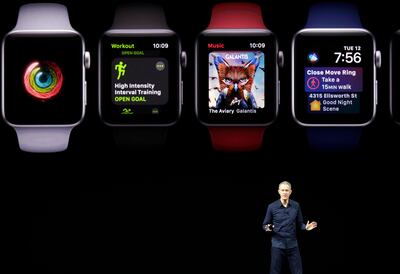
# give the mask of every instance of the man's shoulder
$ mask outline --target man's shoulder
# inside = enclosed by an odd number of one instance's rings
[[[281,204],[280,200],[279,199],[272,202],[267,206],[269,207],[277,207],[278,205],[278,208]]]
[[[299,207],[300,206],[298,202],[294,200],[290,199],[290,204],[293,206]]]

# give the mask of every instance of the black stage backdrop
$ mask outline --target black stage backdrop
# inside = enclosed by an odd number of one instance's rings
[[[311,232],[298,233],[305,273],[348,273],[350,268],[360,271],[380,267],[379,273],[392,273],[395,265],[387,248],[396,245],[395,222],[398,205],[394,189],[398,181],[398,156],[400,152],[400,127],[393,122],[389,113],[389,43],[391,34],[400,27],[400,22],[393,1],[358,2],[363,23],[375,36],[383,57],[383,67],[378,71],[379,87],[379,103],[376,120],[364,130],[361,149],[357,152],[327,153],[312,152],[308,147],[304,129],[294,122],[290,112],[290,52],[292,35],[304,26],[311,1],[258,1],[262,6],[265,24],[279,37],[280,49],[285,52],[286,64],[281,71],[281,104],[278,120],[267,129],[262,150],[252,153],[217,153],[212,150],[207,129],[197,121],[194,111],[194,43],[197,34],[207,27],[212,6],[216,1],[160,1],[165,7],[169,24],[181,37],[183,48],[188,54],[188,67],[183,71],[184,89],[184,104],[181,120],[170,132],[166,148],[161,151],[118,151],[114,145],[111,130],[102,124],[98,116],[97,103],[97,43],[102,33],[111,26],[116,0],[104,4],[80,1],[61,1],[68,6],[72,26],[81,32],[92,55],[92,67],[88,73],[88,100],[87,113],[83,123],[73,130],[68,151],[49,155],[20,153],[14,131],[4,123],[0,123],[2,226],[3,267],[11,273],[104,273],[269,273],[270,238],[261,227],[268,203],[278,198],[277,184],[285,179],[293,184],[292,198],[300,202],[305,220],[318,220],[318,228]],[[1,7],[0,26],[2,35],[14,27],[21,1],[12,1]]]

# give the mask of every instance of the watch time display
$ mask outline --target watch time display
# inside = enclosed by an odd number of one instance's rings
[[[19,32],[15,32],[6,36],[3,45],[4,69],[3,73],[4,89],[3,95],[4,113],[5,118],[9,123],[19,125],[36,125],[75,124],[83,118],[83,78],[84,74],[83,57],[83,41],[80,35],[74,32],[67,32],[54,34]]]
[[[373,38],[368,32],[340,33],[330,33],[302,32],[296,36],[294,44],[294,98],[293,102],[296,118],[303,123],[339,124],[347,123],[362,124],[372,120],[374,107],[374,51]]]
[[[276,115],[277,106],[276,102],[277,74],[276,60],[277,50],[277,42],[275,37],[270,31],[234,33],[236,32],[221,32],[208,30],[198,36],[196,61],[197,69],[197,113],[201,121],[207,124],[267,124],[273,121]]]
[[[109,31],[101,39],[99,52],[101,61],[100,70],[100,114],[105,123],[114,125],[159,124],[172,124],[178,120],[180,108],[179,92],[180,88],[180,69],[179,58],[180,46],[178,38],[174,32],[167,30],[163,33],[152,34],[134,33],[118,33]]]

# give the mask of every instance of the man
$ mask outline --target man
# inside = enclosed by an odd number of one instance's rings
[[[272,233],[271,262],[270,274],[280,274],[284,259],[287,258],[289,262],[289,266],[292,274],[303,274],[301,258],[296,237],[296,227],[302,230],[309,231],[317,227],[317,222],[308,222],[304,224],[302,215],[299,203],[289,199],[292,191],[290,182],[284,181],[279,184],[278,192],[280,196],[280,199],[270,204],[269,204],[263,224],[264,230]]]

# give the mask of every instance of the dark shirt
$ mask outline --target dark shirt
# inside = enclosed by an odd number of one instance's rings
[[[271,224],[275,227],[272,228],[272,246],[275,247],[285,249],[297,247],[296,227],[302,230],[305,230],[306,226],[303,221],[303,217],[301,211],[299,203],[293,200],[289,200],[287,207],[284,207],[280,200],[280,199],[268,205],[267,212],[263,224],[264,227],[267,224]]]

